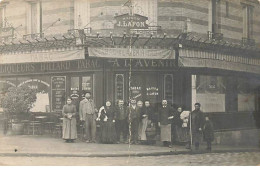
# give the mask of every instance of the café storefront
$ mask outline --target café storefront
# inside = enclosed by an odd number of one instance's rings
[[[259,103],[257,102],[259,98],[259,60],[252,58],[246,59],[231,55],[213,55],[214,52],[196,52],[186,49],[180,49],[178,61],[176,58],[176,50],[171,48],[132,48],[120,47],[116,48],[100,47],[88,47],[75,50],[63,51],[48,51],[48,55],[38,52],[33,52],[25,54],[9,54],[7,58],[2,56],[3,64],[0,64],[0,82],[1,98],[7,91],[9,87],[26,85],[37,90],[37,99],[33,107],[30,111],[34,113],[49,114],[56,114],[60,117],[62,108],[65,103],[66,97],[71,96],[78,108],[79,101],[83,99],[84,95],[87,91],[91,92],[98,108],[102,106],[106,100],[110,100],[114,105],[119,99],[123,99],[126,103],[132,98],[143,101],[147,99],[151,101],[156,111],[162,99],[167,99],[172,106],[183,105],[185,110],[192,110],[194,102],[200,102],[202,105],[202,110],[211,116],[216,130],[231,130],[241,128],[253,128],[256,124],[253,114],[259,112]],[[11,63],[13,56],[18,58],[15,63]],[[234,124],[229,122],[234,120]]]

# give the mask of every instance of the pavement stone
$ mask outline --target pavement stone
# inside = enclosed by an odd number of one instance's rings
[[[38,136],[19,135],[15,136],[0,136],[0,155],[5,156],[43,156],[66,157],[103,157],[142,156],[153,156],[179,154],[199,154],[204,153],[205,146],[201,146],[201,151],[196,152],[185,149],[185,146],[180,146],[174,145],[173,148],[164,147],[156,145],[139,145],[117,144],[109,144],[87,143],[78,140],[74,143],[65,143],[63,139],[57,138],[52,138],[44,136]],[[259,147],[251,147],[233,146],[235,147],[227,146],[213,146],[213,153],[234,152],[260,151]]]

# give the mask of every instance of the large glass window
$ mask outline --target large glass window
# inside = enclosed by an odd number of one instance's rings
[[[237,88],[238,94],[238,111],[255,111],[255,99],[256,101],[255,89],[260,85],[260,81],[247,79],[248,78],[238,78],[238,84]]]
[[[225,84],[225,80],[223,77],[219,76],[213,76],[197,75],[196,78],[196,102],[199,102],[201,105],[202,110],[205,112],[225,112],[225,93],[226,89]]]
[[[50,93],[51,92],[50,77],[48,76],[38,76],[36,77],[23,77],[17,78],[18,85],[17,86],[19,87],[25,85],[33,89],[37,90],[37,95],[36,103],[35,101],[33,108],[29,111],[34,112],[49,112],[50,110],[50,100],[51,102]]]

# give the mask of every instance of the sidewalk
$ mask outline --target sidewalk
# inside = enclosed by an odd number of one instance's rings
[[[73,157],[112,157],[135,156],[146,156],[169,155],[185,154],[200,153],[206,153],[205,146],[201,146],[201,151],[195,152],[185,149],[185,146],[178,146],[174,145],[172,148],[164,147],[157,145],[134,145],[122,144],[109,144],[87,143],[78,140],[74,143],[65,143],[62,139],[56,138],[52,138],[45,136],[33,136],[24,135],[20,136],[0,136],[0,156],[38,156]],[[235,152],[256,151],[260,150],[258,147],[249,147],[233,146],[235,147],[227,146],[219,146],[213,145],[212,153]]]

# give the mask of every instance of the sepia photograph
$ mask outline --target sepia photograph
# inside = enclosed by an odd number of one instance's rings
[[[208,166],[260,166],[260,0],[0,0],[0,166]]]

